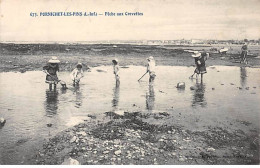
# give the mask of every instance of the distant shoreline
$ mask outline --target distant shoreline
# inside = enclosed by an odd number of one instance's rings
[[[6,44],[0,43],[0,72],[21,71],[19,72],[42,70],[42,68],[52,56],[57,56],[61,62],[60,69],[62,71],[71,71],[79,61],[87,66],[93,67],[105,65],[112,65],[111,60],[116,57],[119,61],[119,66],[126,66],[130,65],[143,66],[147,64],[146,58],[150,56],[154,57],[156,61],[156,65],[163,66],[194,66],[194,59],[191,57],[192,51],[198,51],[200,52],[205,51],[210,53],[210,57],[205,64],[208,66],[213,66],[217,65],[226,66],[238,66],[259,67],[260,63],[259,54],[260,56],[260,46],[249,46],[249,65],[239,64],[241,45],[227,46],[228,50],[227,54],[222,54],[218,52],[222,45],[210,46],[166,45],[153,45],[119,44],[76,44],[74,45],[68,44]]]

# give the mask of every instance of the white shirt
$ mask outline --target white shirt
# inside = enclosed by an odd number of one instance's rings
[[[77,79],[79,79],[83,77],[83,71],[81,68],[80,72],[76,67],[71,73],[70,76],[72,80]]]
[[[155,72],[155,61],[154,60],[150,60],[149,62],[148,60],[147,70],[150,72]]]

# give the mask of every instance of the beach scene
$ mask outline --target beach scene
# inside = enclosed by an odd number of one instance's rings
[[[75,158],[83,164],[233,164],[257,164],[259,160],[259,82],[259,59],[256,54],[260,51],[259,46],[255,46],[254,57],[250,57],[248,64],[239,64],[239,54],[232,54],[210,53],[211,46],[177,46],[145,45],[107,44],[76,45],[54,44],[2,44],[2,50],[1,61],[1,92],[2,117],[7,121],[1,129],[1,151],[6,154],[1,155],[1,164],[61,164],[66,156]],[[39,52],[34,48],[43,48],[46,47],[54,48],[61,52],[54,54],[61,60],[59,78],[66,82],[68,89],[63,89],[59,84],[56,91],[49,91],[48,85],[44,83],[46,74],[42,72],[42,66],[54,55],[49,53],[31,54]],[[194,62],[189,50],[205,50],[211,54],[207,62],[207,73],[202,82],[197,79],[188,79],[195,69]],[[79,87],[73,87],[70,77],[70,73],[77,63],[73,60],[80,60],[91,71],[85,71]],[[146,58],[152,54],[156,61],[156,78],[153,84],[149,84],[148,75],[137,81],[146,71]],[[119,59],[120,65],[120,86],[116,86],[111,60],[115,57]],[[179,82],[185,82],[185,88],[176,88]],[[26,48],[27,52],[21,55],[19,49]],[[14,50],[18,50],[19,55],[15,54]],[[52,50],[46,48],[47,53]]]
[[[52,2],[41,0],[37,3],[22,4],[12,0],[0,2],[0,119],[0,165],[259,165],[260,111],[260,62],[259,1],[224,1],[220,0],[180,1],[165,1],[159,0],[141,1],[73,1],[61,3],[57,1]],[[16,22],[9,22],[15,18]]]

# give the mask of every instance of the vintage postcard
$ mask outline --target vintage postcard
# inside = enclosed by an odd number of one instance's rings
[[[260,0],[254,0],[49,0],[0,0],[0,7],[0,165],[7,165],[255,165],[259,165],[260,75]]]

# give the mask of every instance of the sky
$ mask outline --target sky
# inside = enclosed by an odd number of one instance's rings
[[[260,39],[260,0],[36,0],[25,0],[21,1],[17,0],[0,0],[0,42],[11,41],[31,41],[29,42],[42,41],[54,42],[63,41],[69,42],[78,41],[124,40],[165,40],[188,39],[208,39],[227,40],[256,39]],[[64,16],[56,17],[46,16],[30,17],[31,12],[37,13],[44,12],[96,12],[103,15],[106,12],[123,13],[128,12],[132,13],[137,12],[143,13],[143,16],[106,16],[102,15],[96,16],[76,16],[72,17]]]

